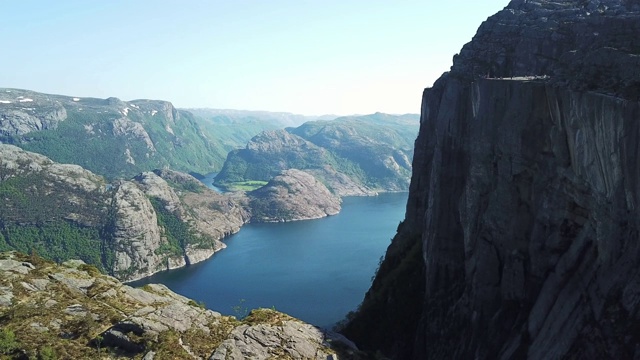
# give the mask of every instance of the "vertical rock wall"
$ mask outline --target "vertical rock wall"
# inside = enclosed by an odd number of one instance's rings
[[[640,251],[639,180],[640,107],[634,86],[640,78],[639,5],[632,1],[513,1],[506,9],[489,19],[456,59],[452,69],[424,93],[420,133],[416,142],[411,188],[406,217],[360,310],[345,328],[345,334],[367,349],[378,349],[392,358],[468,359],[533,359],[636,358],[640,356]],[[417,312],[400,312],[408,298],[421,302]],[[421,261],[416,262],[406,249],[420,247]],[[424,288],[414,287],[416,270],[423,276]],[[401,288],[404,298],[391,296]],[[402,332],[388,331],[402,324]]]

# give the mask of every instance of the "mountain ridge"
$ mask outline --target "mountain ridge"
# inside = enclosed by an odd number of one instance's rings
[[[258,181],[268,181],[280,171],[294,168],[310,172],[326,185],[332,192],[340,196],[374,194],[378,191],[405,191],[408,187],[411,162],[413,137],[418,126],[416,117],[412,115],[397,116],[377,113],[371,115],[339,118],[331,121],[309,121],[297,127],[262,132],[251,139],[244,148],[230,152],[221,171],[216,177],[214,184],[224,187],[235,182]]]

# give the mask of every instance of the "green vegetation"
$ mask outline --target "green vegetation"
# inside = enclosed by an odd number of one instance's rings
[[[188,303],[188,305],[196,307],[203,309],[206,309],[206,305],[203,301],[197,302],[194,300],[189,300]]]
[[[272,309],[262,308],[254,309],[242,320],[242,323],[250,325],[255,325],[262,324],[280,326],[283,321],[296,320],[290,316]]]
[[[78,266],[78,270],[85,271],[89,276],[96,277],[100,275],[100,273],[99,269],[92,265],[86,264],[82,264]]]
[[[15,250],[26,253],[35,252],[49,259],[59,263],[71,259],[80,259],[105,271],[102,261],[101,248],[102,242],[100,238],[98,229],[81,227],[69,222],[57,221],[55,222],[30,225],[22,225],[10,224],[2,225],[0,229],[4,234],[6,240],[3,246],[7,250]]]
[[[106,105],[102,107],[85,108],[81,111],[74,108],[67,108],[67,119],[59,123],[58,128],[31,132],[24,135],[4,138],[0,140],[14,144],[26,150],[43,154],[57,162],[78,164],[91,171],[110,179],[131,177],[138,173],[168,166],[179,171],[208,173],[220,168],[230,148],[222,146],[216,139],[215,133],[188,112],[177,111],[181,120],[174,123],[159,113],[154,116],[130,108],[127,117],[145,130],[152,144],[148,145],[144,137],[130,126],[125,126],[125,132],[114,129],[114,120],[124,117],[116,107]],[[124,151],[128,150],[133,162]],[[170,126],[173,135],[166,129]]]
[[[283,130],[262,133],[252,138],[247,148],[230,152],[222,169],[215,178],[215,184],[223,186],[227,183],[255,180],[268,181],[282,170],[291,168],[302,169],[319,169],[333,161],[331,154],[295,135],[290,134]]]
[[[268,183],[267,181],[249,180],[250,181],[228,182],[221,186],[224,190],[229,191],[246,191],[244,192],[252,191],[264,186]]]
[[[335,169],[351,177],[354,175],[369,187],[381,189],[389,188],[398,190],[407,188],[409,179],[411,175],[411,160],[413,156],[413,143],[417,135],[419,127],[418,116],[409,114],[399,116],[378,113],[370,115],[339,118],[333,121],[315,121],[306,123],[297,128],[289,128],[288,131],[330,151],[336,159],[341,159]],[[387,159],[392,159],[400,166],[396,169],[386,163]]]
[[[4,327],[0,332],[0,354],[6,355],[10,355],[18,348],[18,344],[16,340],[14,332],[10,329]]]
[[[317,173],[332,177],[330,169],[346,175],[356,182],[372,189],[400,191],[407,190],[411,172],[411,159],[413,155],[413,144],[419,128],[418,115],[393,116],[380,113],[366,116],[341,118],[331,121],[310,121],[296,128],[287,128],[286,131],[265,133],[255,136],[251,141],[252,146],[230,152],[222,169],[216,177],[215,182],[217,186],[229,188],[231,184],[247,181],[268,181],[283,169],[317,170]],[[327,179],[322,179],[322,175],[318,175],[321,181],[328,183]]]
[[[421,234],[415,233],[403,223],[398,227],[398,232],[387,252],[387,256],[381,263],[371,287],[357,311],[349,313],[346,319],[336,326],[339,331],[365,349],[380,349],[384,352],[390,352],[394,345],[388,335],[390,331],[397,334],[409,336],[414,333],[420,318],[424,293],[424,264],[422,258],[422,247]],[[385,329],[373,333],[373,329]],[[391,307],[390,301],[394,302]]]
[[[0,183],[0,199],[4,200],[0,211],[0,218],[6,222],[27,223],[42,223],[46,221],[61,220],[63,215],[77,212],[79,202],[87,206],[80,216],[91,221],[96,221],[103,217],[103,211],[106,194],[96,191],[88,193],[77,189],[72,185],[65,182],[60,182],[47,186],[52,181],[41,174],[35,173],[24,176],[12,177]],[[68,198],[76,196],[78,199],[75,203]],[[99,187],[103,184],[95,184]],[[57,209],[53,213],[51,209]]]
[[[50,191],[51,187],[44,185],[51,181],[38,174],[10,178],[0,183],[0,198],[2,202],[0,209],[0,250],[15,250],[26,253],[36,253],[56,262],[61,262],[71,259],[80,259],[95,266],[103,272],[110,267],[103,261],[113,257],[112,251],[105,246],[102,234],[104,230],[106,194],[95,191],[87,193],[63,182],[55,183],[55,191]],[[67,219],[72,213],[84,223],[89,223],[91,226]],[[75,196],[78,201],[70,201]]]
[[[48,346],[43,346],[40,350],[38,355],[38,359],[41,360],[53,360],[57,359],[56,353],[54,349],[52,347]]]
[[[197,233],[192,229],[188,223],[180,220],[177,216],[166,209],[164,202],[156,198],[149,198],[157,214],[158,225],[163,229],[167,242],[162,244],[155,252],[159,255],[166,255],[172,257],[184,256],[184,249],[187,245],[206,246],[214,243],[215,241],[209,237]]]

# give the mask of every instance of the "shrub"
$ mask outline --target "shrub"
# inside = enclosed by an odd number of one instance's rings
[[[0,354],[8,355],[13,353],[18,347],[18,344],[15,338],[14,332],[10,329],[4,328],[0,333]]]

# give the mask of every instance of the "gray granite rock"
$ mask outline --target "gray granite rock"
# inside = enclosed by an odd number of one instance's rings
[[[20,274],[27,274],[34,269],[33,265],[27,262],[23,262],[10,259],[2,259],[0,262],[0,271],[6,271],[15,273]]]
[[[323,184],[307,172],[295,169],[283,170],[266,185],[248,194],[252,213],[252,222],[276,222],[314,219],[337,214],[341,208],[341,200],[330,192]]]
[[[420,133],[416,142],[411,185],[406,217],[361,308],[344,332],[358,344],[399,359],[439,359],[462,358],[485,359],[599,359],[640,357],[640,337],[635,325],[639,320],[638,279],[640,260],[638,204],[640,200],[639,150],[640,78],[640,9],[636,1],[529,1],[517,0],[482,24],[474,38],[454,59],[453,69],[424,92]]]
[[[233,330],[229,338],[218,347],[211,356],[209,360],[240,359],[257,359],[255,360],[274,358],[309,359],[325,360],[333,354],[324,348],[324,334],[318,329],[310,325],[295,321],[285,321],[280,325],[276,326],[264,324],[250,325],[242,325]]]

